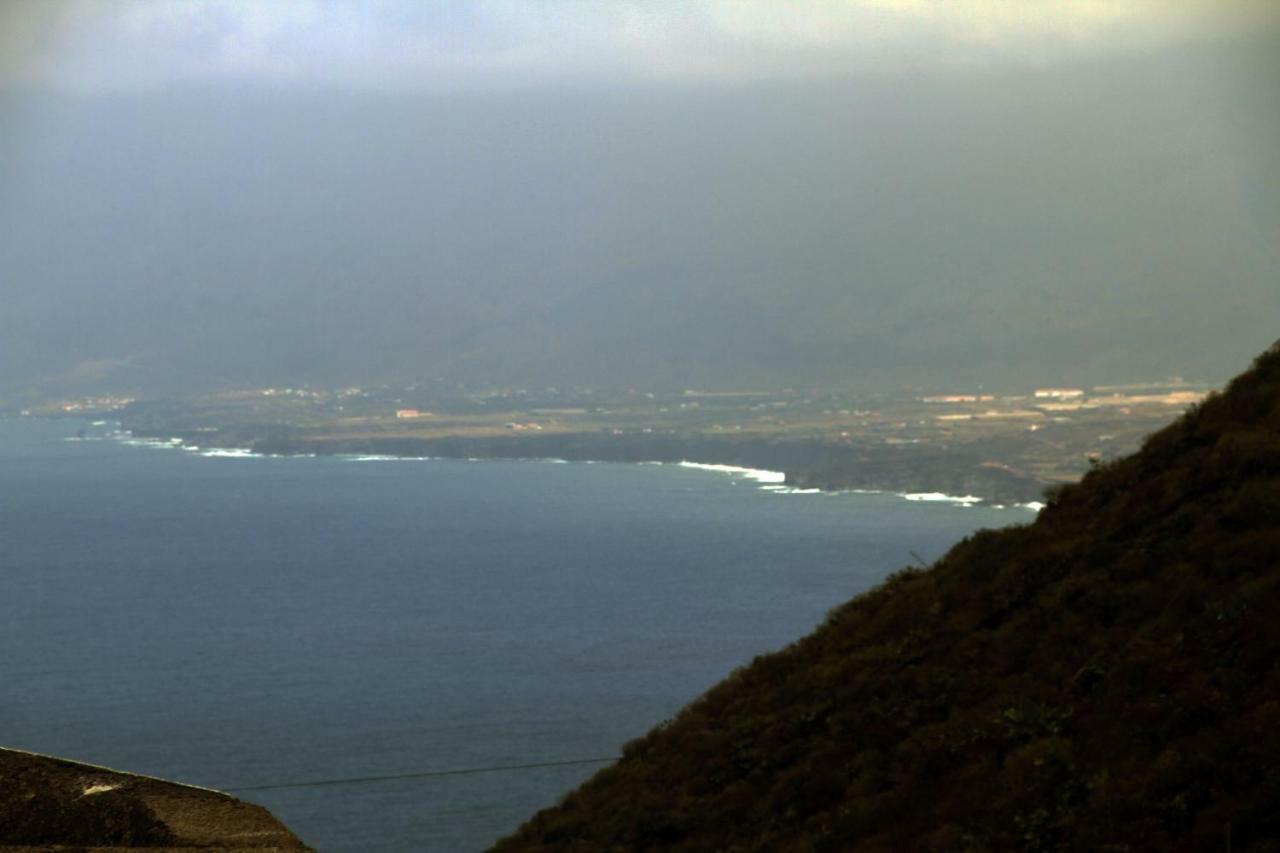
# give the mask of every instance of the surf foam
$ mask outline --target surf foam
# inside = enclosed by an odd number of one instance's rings
[[[971,495],[961,496],[953,496],[938,492],[929,492],[925,493],[904,493],[900,496],[909,501],[934,502],[946,502],[964,506],[973,506],[984,501],[981,497]]]
[[[783,472],[726,465],[685,461],[681,461],[677,464],[682,467],[727,474],[762,483],[768,483],[781,484],[785,482],[785,473]]]
[[[219,458],[260,458],[263,454],[258,454],[247,448],[215,448],[199,452],[202,457]]]

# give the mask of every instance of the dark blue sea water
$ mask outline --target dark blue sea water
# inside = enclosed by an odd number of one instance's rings
[[[92,439],[111,430],[79,422],[24,419],[0,422],[0,743],[217,788],[517,765],[610,756],[735,668],[808,632],[834,606],[912,560],[909,550],[931,559],[974,528],[1028,521],[1030,512],[908,502],[889,495],[774,494],[739,476],[668,466],[485,461],[358,461],[340,458],[219,458]],[[270,809],[321,851],[444,851],[481,849],[588,776],[599,764],[244,792]]]

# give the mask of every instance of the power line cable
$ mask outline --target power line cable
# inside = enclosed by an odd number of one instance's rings
[[[314,787],[369,783],[385,781],[455,776],[495,772],[527,770],[543,768],[591,764],[607,763],[619,760],[619,755],[610,757],[581,759],[512,765],[457,769],[362,777],[355,777],[232,787],[227,787],[220,789],[227,792],[246,792],[281,789]]]

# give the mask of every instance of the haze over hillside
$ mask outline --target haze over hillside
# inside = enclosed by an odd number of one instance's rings
[[[641,47],[615,61],[575,43],[568,70],[535,52],[528,75],[481,63],[474,21],[450,23],[454,62],[399,76],[344,53],[323,76],[292,53],[274,65],[256,54],[232,69],[199,66],[205,42],[192,42],[190,68],[161,50],[179,23],[166,19],[119,30],[97,20],[60,66],[35,49],[0,87],[0,393],[96,389],[165,391],[265,384],[373,382],[442,377],[499,384],[703,387],[1111,382],[1179,375],[1217,382],[1273,335],[1280,308],[1280,110],[1276,16],[1251,3],[1246,26],[1214,28],[1222,12],[1176,29],[1157,5],[1136,3],[1132,20],[1044,44],[1014,30],[967,42],[940,23],[877,53],[836,26],[824,53],[805,43],[758,46],[759,34],[715,35],[736,52],[705,73],[697,64],[700,17],[654,25]],[[497,14],[485,21],[508,39],[533,38]],[[216,24],[245,37],[229,11]],[[296,54],[307,41],[281,23]],[[12,7],[42,21],[41,4]],[[404,23],[372,20],[385,35]]]

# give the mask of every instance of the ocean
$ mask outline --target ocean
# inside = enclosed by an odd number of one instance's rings
[[[320,851],[465,851],[482,849],[602,767],[630,740],[671,715],[734,669],[809,632],[830,609],[920,556],[930,561],[974,529],[1030,521],[1032,512],[874,494],[790,493],[766,474],[672,465],[216,455],[121,440],[110,423],[22,418],[0,424],[0,744],[234,792],[269,809]]]

